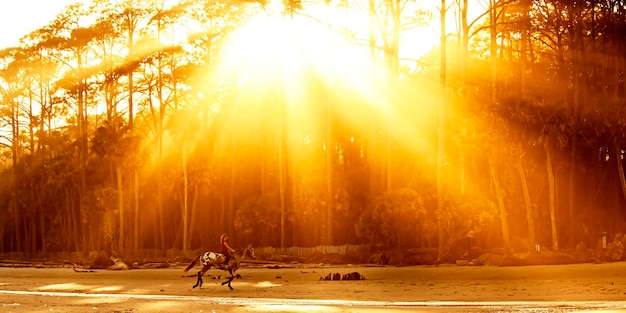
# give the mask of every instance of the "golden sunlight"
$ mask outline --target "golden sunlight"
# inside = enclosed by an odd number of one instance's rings
[[[85,290],[90,289],[90,287],[85,285],[74,283],[62,283],[58,284],[52,284],[39,287],[38,289],[43,290]]]
[[[287,80],[300,70],[313,64],[317,69],[327,69],[332,68],[332,64],[327,64],[330,59],[332,44],[330,30],[319,21],[304,17],[300,15],[286,16],[280,13],[270,4],[264,11],[256,15],[246,24],[241,27],[229,38],[226,50],[226,58],[224,64],[225,70],[235,70],[240,79],[247,80],[250,76],[263,75],[263,80],[274,81],[278,79]]]
[[[278,287],[283,285],[281,284],[277,284],[273,282],[269,281],[260,281],[262,282],[258,282],[253,286],[261,288],[265,288]]]
[[[326,306],[314,305],[305,305],[297,304],[299,305],[277,304],[269,304],[267,305],[262,305],[252,306],[247,309],[254,312],[325,312],[329,313],[334,312],[341,312],[342,310],[337,307]]]
[[[408,82],[388,79],[391,71],[385,64],[373,64],[368,44],[361,44],[344,31],[349,24],[350,32],[361,33],[357,37],[367,37],[369,22],[365,13],[353,14],[341,7],[317,6],[308,6],[302,14],[286,15],[282,13],[282,1],[273,1],[227,38],[224,57],[216,74],[221,81],[236,82],[239,92],[233,103],[234,114],[227,128],[231,136],[250,132],[250,127],[268,127],[277,132],[285,125],[292,136],[299,136],[301,141],[324,146],[321,139],[328,116],[319,112],[330,110],[363,136],[368,132],[372,121],[381,117],[391,125],[390,134],[394,140],[418,153],[431,150],[434,144],[427,134],[434,126],[435,95],[429,86],[405,86]],[[412,50],[416,53],[427,53],[436,43],[436,36],[423,36],[419,38],[420,48]],[[267,116],[272,116],[273,125],[260,121]],[[427,28],[423,28],[425,34],[431,31]],[[282,119],[284,124],[276,121]]]

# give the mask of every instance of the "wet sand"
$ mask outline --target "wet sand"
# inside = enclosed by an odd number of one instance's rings
[[[626,262],[613,263],[512,267],[466,267],[453,265],[396,267],[363,266],[283,265],[276,268],[259,265],[248,265],[237,272],[243,277],[232,282],[233,291],[221,285],[225,271],[209,270],[201,288],[192,288],[196,281],[194,275],[199,266],[183,276],[182,265],[165,269],[135,269],[127,271],[96,270],[91,272],[77,272],[70,268],[0,268],[0,312],[305,312],[581,312],[626,312]],[[330,273],[345,274],[358,271],[366,279],[357,281],[319,281]]]

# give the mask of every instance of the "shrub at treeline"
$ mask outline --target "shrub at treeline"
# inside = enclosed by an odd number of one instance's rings
[[[626,10],[623,1],[493,1],[477,23],[460,17],[467,31],[449,34],[446,41],[418,60],[406,61],[399,53],[420,42],[410,30],[437,24],[440,14],[463,14],[467,8],[428,12],[411,7],[433,1],[417,0],[401,6],[392,1],[329,3],[286,2],[280,12],[270,13],[263,3],[232,1],[181,1],[165,9],[159,1],[95,1],[94,7],[69,6],[54,21],[24,37],[19,46],[0,51],[0,145],[3,170],[0,174],[0,252],[25,257],[47,253],[101,251],[124,256],[143,249],[174,250],[218,249],[220,233],[229,233],[233,246],[309,247],[321,245],[371,245],[373,251],[422,248],[437,249],[439,261],[459,259],[472,250],[514,252],[575,250],[578,245],[594,250],[604,233],[609,243],[626,228],[626,184],[623,166],[626,118]],[[299,50],[283,44],[297,42],[289,38],[234,40],[259,13],[286,24],[303,19],[322,28],[330,47],[319,44],[306,56],[319,59],[297,65],[284,63]],[[327,19],[311,6],[320,6],[361,17],[353,19]],[[377,18],[370,26],[368,7]],[[174,35],[186,28],[184,39]]]

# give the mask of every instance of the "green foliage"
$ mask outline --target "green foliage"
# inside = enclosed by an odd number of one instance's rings
[[[259,196],[253,196],[245,199],[237,209],[234,224],[235,230],[237,233],[238,242],[251,244],[257,246],[278,246],[277,241],[280,230],[280,208],[267,198]]]
[[[447,246],[452,247],[459,241],[469,238],[473,238],[477,236],[498,217],[498,209],[494,199],[480,195],[476,196],[465,195],[446,199],[445,210],[441,213],[447,235]]]
[[[417,246],[420,240],[419,236],[424,235],[420,230],[423,230],[426,222],[426,210],[422,196],[414,190],[407,188],[394,190],[378,197],[369,208],[362,213],[357,222],[357,233],[362,237],[366,239],[368,243],[376,245],[382,245],[391,248],[399,247],[404,248]]]
[[[436,199],[435,195],[428,192],[419,193],[409,188],[395,190],[380,196],[373,203],[371,207],[361,213],[357,223],[357,233],[366,243],[389,248],[413,248],[420,247],[423,242],[428,241],[433,232],[437,230],[436,214],[441,214],[448,240],[447,245],[452,247],[458,241],[470,237],[475,237],[488,227],[497,216],[497,207],[492,199],[482,196],[464,196],[449,198],[445,201],[445,210],[439,213],[435,212],[434,206]]]

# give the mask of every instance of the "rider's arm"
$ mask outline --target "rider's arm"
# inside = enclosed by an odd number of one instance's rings
[[[230,246],[227,242],[224,242],[224,244],[228,250],[228,251],[232,253],[236,251],[231,247]]]

